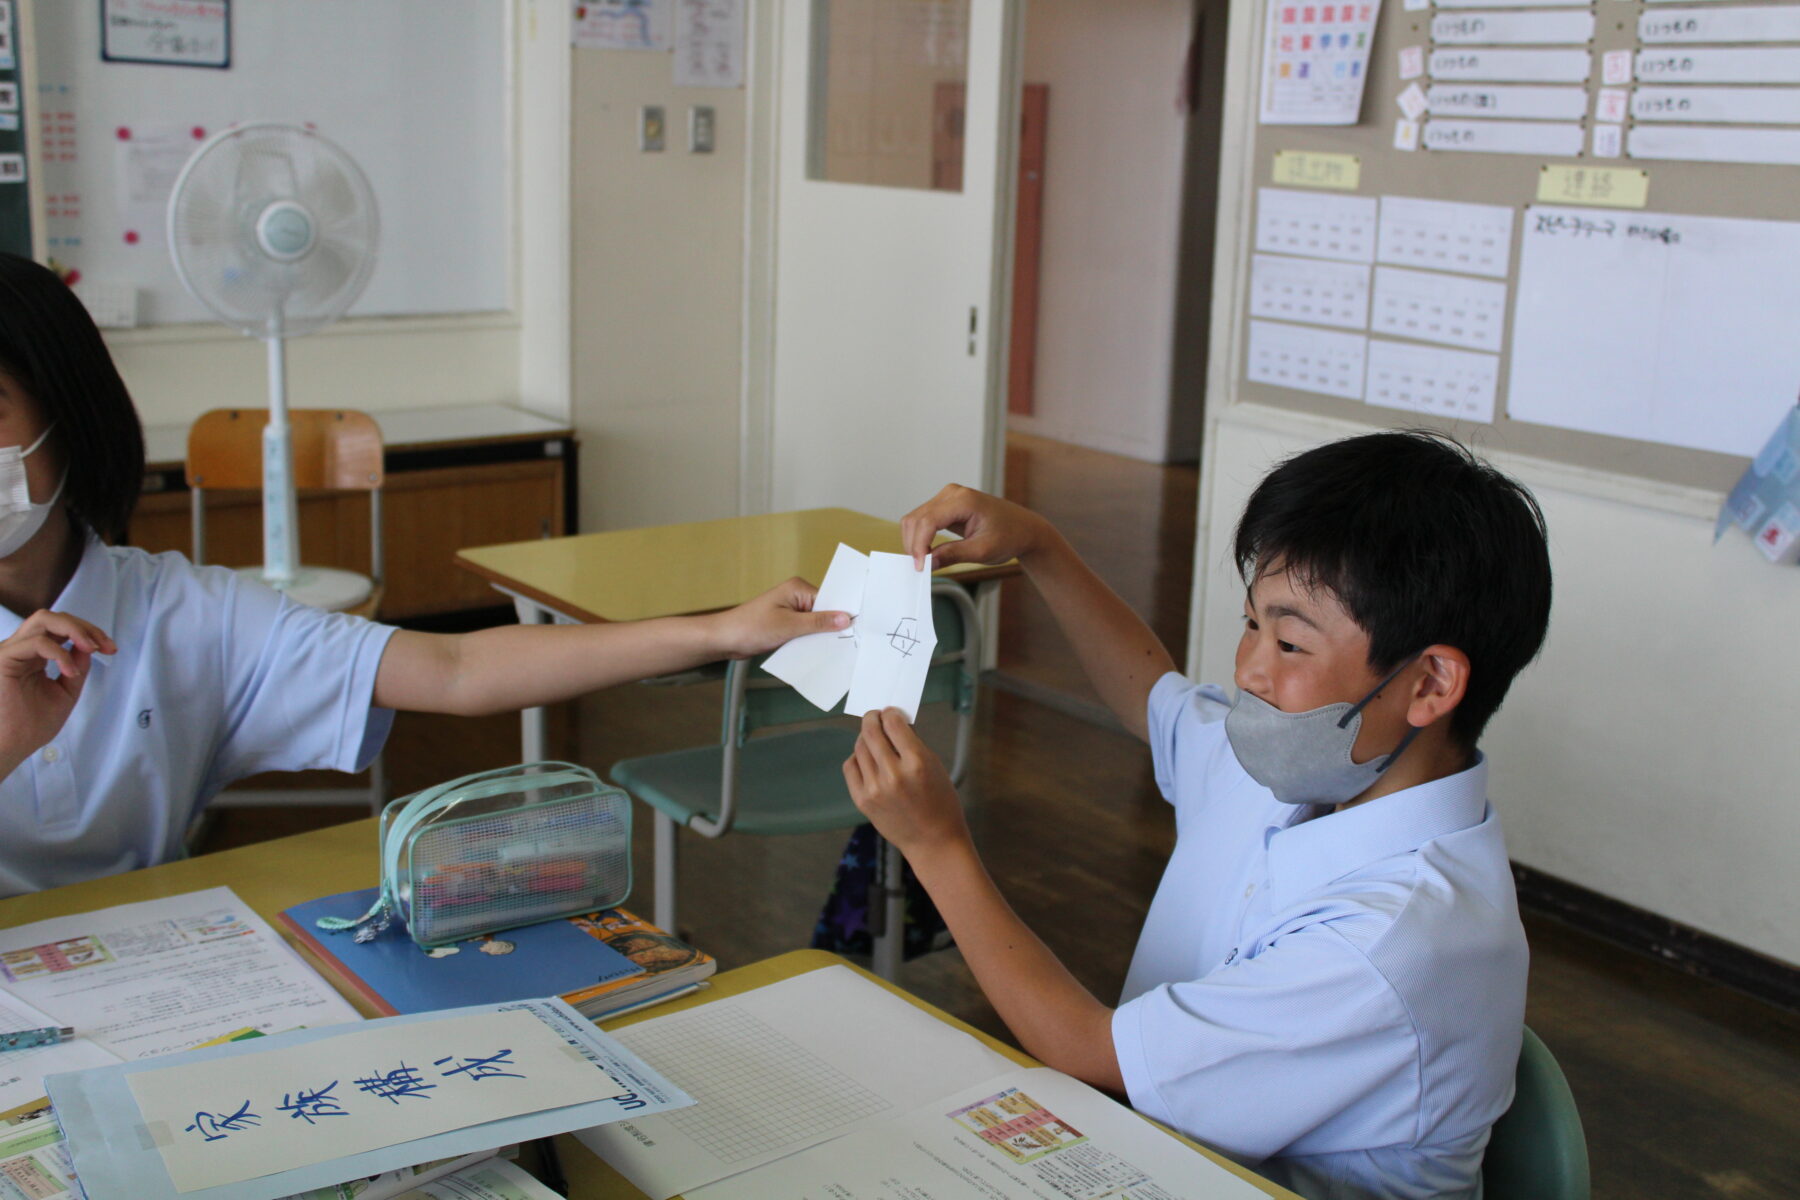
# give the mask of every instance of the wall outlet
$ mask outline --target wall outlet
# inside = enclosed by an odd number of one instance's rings
[[[713,153],[715,147],[716,111],[713,106],[694,106],[689,109],[689,153],[706,154]]]
[[[666,134],[665,109],[659,105],[644,105],[640,110],[639,140],[641,152],[661,152],[665,149]]]

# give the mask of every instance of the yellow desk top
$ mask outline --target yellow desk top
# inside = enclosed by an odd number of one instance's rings
[[[375,819],[360,821],[33,894],[0,900],[0,928],[218,886],[230,886],[254,910],[272,922],[281,910],[318,897],[377,883]],[[601,1024],[609,1030],[733,995],[830,965],[846,965],[941,1020],[976,1037],[1006,1057],[1028,1067],[1041,1063],[833,954],[803,949],[719,974],[698,993]],[[555,1139],[567,1178],[569,1200],[645,1200],[642,1194],[571,1135]],[[1201,1148],[1201,1152],[1274,1197],[1295,1198],[1288,1192]],[[366,1015],[376,1015],[358,996],[346,997]],[[305,949],[289,940],[305,958]]]
[[[838,507],[570,536],[465,549],[456,555],[457,564],[508,590],[583,622],[623,621],[715,611],[738,604],[796,575],[820,583],[839,541],[859,550],[901,551],[899,524]],[[940,572],[941,576],[970,582],[1018,574],[1017,563],[998,566],[959,564]]]

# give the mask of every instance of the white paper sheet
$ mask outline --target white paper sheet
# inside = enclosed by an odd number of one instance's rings
[[[618,50],[666,50],[670,48],[670,0],[587,0],[576,6],[576,15],[571,24],[571,43],[575,48]]]
[[[579,1132],[580,1139],[654,1200],[663,1200],[892,1116],[1006,1070],[1009,1062],[974,1039],[842,966],[834,966],[617,1031],[615,1035],[696,1099],[692,1108]]]
[[[743,0],[675,0],[675,19],[673,83],[677,87],[704,87],[735,88],[743,85],[745,54],[745,19]]]
[[[1800,124],[1800,89],[1755,87],[1666,87],[1644,86],[1630,95],[1630,115],[1640,122],[1717,122],[1737,124]]]
[[[1245,377],[1250,381],[1352,399],[1361,399],[1367,338],[1360,335],[1334,332],[1260,320],[1251,320]]]
[[[568,1053],[560,1036],[529,1012],[513,1011],[369,1028],[308,1045],[188,1063],[133,1074],[127,1079],[145,1125],[176,1188],[185,1192],[247,1180],[513,1116],[622,1095],[622,1086],[578,1055]]]
[[[1510,355],[1508,413],[1517,420],[1748,456],[1757,452],[1772,425],[1793,404],[1800,357],[1791,314],[1800,310],[1800,223],[1533,206],[1525,219]]]
[[[1259,1200],[1265,1193],[1096,1091],[1050,1068],[1017,1068],[968,1088],[956,1089],[897,1118],[689,1193],[693,1200],[989,1200],[996,1196],[1053,1197],[1069,1200]]]
[[[1476,204],[1397,196],[1382,196],[1380,203],[1378,262],[1503,277],[1508,273],[1514,216],[1512,207]]]
[[[1730,48],[1702,47],[1696,48],[1642,50],[1635,57],[1635,79],[1646,83],[1800,83],[1800,48]]]
[[[1374,260],[1377,217],[1377,201],[1371,197],[1265,187],[1259,189],[1255,248],[1259,251],[1300,255],[1354,262],[1370,262]]]
[[[1587,81],[1591,70],[1591,56],[1583,49],[1519,50],[1464,47],[1433,50],[1428,61],[1428,73],[1436,82],[1457,81],[1542,83],[1578,83]]]
[[[1493,420],[1498,364],[1498,356],[1372,339],[1368,350],[1368,384],[1365,402],[1374,405],[1431,413],[1454,419],[1487,423]]]
[[[1632,127],[1628,135],[1627,150],[1630,157],[1646,159],[1788,165],[1800,165],[1800,130],[1720,128],[1705,126],[1647,124]]]
[[[1429,150],[1562,156],[1573,156],[1580,153],[1585,133],[1579,123],[1443,120],[1434,120],[1425,125],[1422,142]]]
[[[167,205],[178,175],[202,140],[194,136],[199,129],[192,122],[184,123],[130,121],[119,125],[114,139],[116,205],[121,227],[120,234],[129,244],[146,248],[165,246]]]
[[[764,670],[792,686],[813,705],[827,712],[835,707],[849,689],[855,666],[860,635],[854,619],[848,629],[803,635],[786,643],[765,660]],[[840,542],[813,603],[815,611],[844,611],[854,616],[862,611],[869,558]]]
[[[1426,91],[1428,110],[1439,117],[1468,117],[1578,120],[1586,114],[1587,90],[1581,87],[1477,84],[1434,85]]]
[[[79,1033],[75,1037],[62,1043],[0,1053],[0,1112],[5,1112],[44,1098],[43,1077],[57,1072],[79,1070],[120,1061],[118,1057]],[[62,1022],[0,989],[0,1033],[59,1026]]]
[[[937,641],[932,614],[932,561],[928,558],[923,569],[916,567],[910,555],[871,551],[860,615],[857,655],[844,710],[847,715],[856,716],[890,707],[898,708],[914,722]]]
[[[1358,121],[1379,0],[1272,0],[1267,9],[1259,117],[1264,124],[1349,125]]]
[[[228,888],[222,887],[44,921],[0,931],[0,985],[121,1058],[131,1060],[188,1048],[232,1030],[251,1026],[269,1032],[361,1020],[358,1013],[298,958],[261,919]]]
[[[1639,40],[1644,43],[1747,42],[1800,42],[1800,6],[1783,6],[1680,8],[1660,7],[1639,14]]]
[[[1592,38],[1596,16],[1590,11],[1551,11],[1535,12],[1463,12],[1440,14],[1432,19],[1431,37],[1438,45],[1530,45],[1585,44]]]
[[[1597,158],[1617,158],[1623,154],[1623,126],[1615,123],[1596,123],[1592,128],[1590,153]]]
[[[1367,328],[1370,291],[1368,266],[1315,259],[1259,254],[1253,256],[1250,292],[1251,315],[1356,329]]]
[[[1382,266],[1376,268],[1370,328],[1375,332],[1489,351],[1501,350],[1506,306],[1506,284],[1499,282]]]
[[[1592,0],[1436,0],[1436,7],[1448,9],[1492,8],[1496,7],[1511,8],[1542,7],[1586,7]]]

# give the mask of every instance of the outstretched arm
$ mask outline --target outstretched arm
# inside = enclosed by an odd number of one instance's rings
[[[1008,501],[957,485],[950,485],[902,519],[903,545],[920,562],[931,553],[939,566],[963,562],[999,563],[1015,557],[1045,600],[1099,694],[1128,731],[1142,740],[1147,736],[1146,707],[1150,691],[1159,677],[1177,668],[1164,646],[1139,616],[1090,569],[1060,533],[1043,517]],[[959,533],[963,540],[932,546],[932,539],[940,529]]]
[[[848,614],[810,611],[817,589],[803,580],[793,579],[736,608],[701,616],[579,626],[527,625],[501,627],[462,635],[435,635],[403,630],[394,634],[382,658],[375,683],[374,705],[406,711],[483,715],[559,702],[615,685],[728,658],[742,658],[766,652],[801,634],[841,628],[849,622]]]
[[[1018,917],[996,887],[976,852],[964,818],[961,803],[939,758],[923,744],[898,708],[866,714],[856,750],[843,769],[853,800],[887,840],[899,847],[944,917],[959,948],[988,999],[1027,1052],[1051,1066],[1100,1088],[1125,1091],[1111,1035],[1112,1009],[1097,1000]]]

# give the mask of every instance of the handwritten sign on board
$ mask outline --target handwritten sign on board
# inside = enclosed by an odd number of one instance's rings
[[[187,0],[178,4],[160,0],[102,0],[102,60],[112,62],[135,62],[194,67],[225,68],[230,67],[230,37],[229,0]]]
[[[1537,193],[1539,202],[1564,204],[1593,205],[1642,209],[1648,201],[1649,172],[1640,169],[1608,168],[1547,164],[1541,168]]]
[[[1360,157],[1350,154],[1281,150],[1273,155],[1272,182],[1276,184],[1355,190],[1360,183]]]

